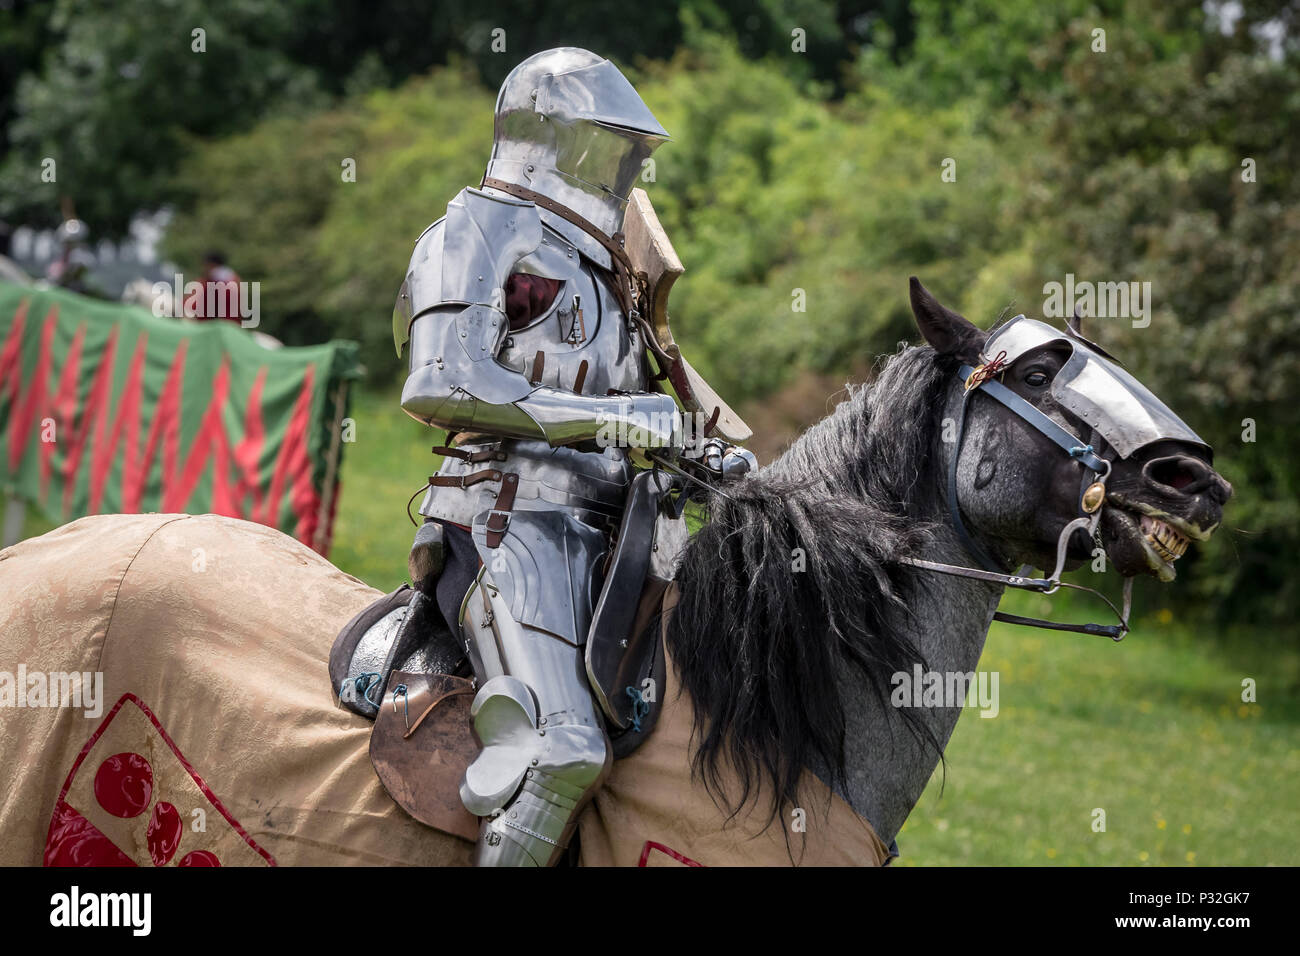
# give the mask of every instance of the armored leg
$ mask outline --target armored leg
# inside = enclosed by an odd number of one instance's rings
[[[464,604],[463,629],[484,680],[471,710],[483,751],[467,770],[460,792],[467,809],[486,819],[475,856],[478,865],[551,865],[563,852],[581,809],[603,781],[612,762],[612,751],[587,682],[582,644],[590,621],[592,577],[605,544],[601,533],[568,516],[552,513],[515,514],[499,549],[484,546],[483,525],[476,520],[474,532],[486,564]]]

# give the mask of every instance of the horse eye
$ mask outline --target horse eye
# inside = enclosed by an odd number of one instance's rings
[[[1040,371],[1032,371],[1026,375],[1025,382],[1032,387],[1042,387],[1048,384],[1049,378],[1046,374]]]

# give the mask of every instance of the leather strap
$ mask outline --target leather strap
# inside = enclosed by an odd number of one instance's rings
[[[703,436],[706,438],[710,437],[715,428],[720,417],[721,407],[717,406],[706,423],[703,429]]]
[[[474,695],[476,691],[475,687],[471,684],[455,686],[436,694],[423,710],[411,724],[409,728],[403,736],[404,740],[416,732],[422,723],[433,711],[437,706],[449,698],[465,695]]]
[[[693,398],[693,393],[686,375],[685,367],[680,361],[671,360],[666,371],[668,379],[683,402],[688,402]]]
[[[897,558],[898,563],[941,573],[1000,584],[1014,588],[1033,591],[1050,595],[1060,588],[1090,593],[1104,602],[1121,622],[1117,625],[1083,624],[1060,624],[1042,619],[1018,616],[999,611],[994,614],[994,619],[1013,624],[1105,636],[1118,642],[1127,634],[1131,608],[1133,577],[1125,578],[1122,610],[1103,594],[1095,589],[1067,582],[987,571],[908,557]]]
[[[518,474],[509,473],[502,477],[502,485],[496,500],[495,507],[490,511],[486,525],[485,542],[488,548],[494,549],[499,546],[508,527],[510,514],[513,507],[518,484]]]
[[[599,242],[611,255],[614,259],[622,264],[629,275],[635,274],[630,260],[622,246],[591,222],[573,210],[540,193],[527,188],[492,177],[485,176],[481,185],[505,192],[531,202],[557,215],[582,229]]]
[[[496,481],[502,479],[502,472],[495,469],[488,469],[461,476],[430,476],[429,485],[437,487],[448,487],[465,488],[484,481]]]
[[[471,452],[466,451],[462,449],[444,446],[433,446],[430,451],[436,455],[451,457],[469,463],[479,463],[496,460],[501,461],[506,459],[506,454],[498,449],[488,449]]]
[[[588,370],[588,362],[585,358],[580,364],[573,387],[575,393],[580,394],[584,385]]]
[[[570,208],[536,191],[492,177],[484,176],[481,185],[502,191],[535,204],[557,215],[581,229],[601,244],[611,255],[617,280],[615,292],[626,315],[630,315],[636,305],[631,289],[634,284],[640,291],[645,287],[642,278],[636,271],[621,244],[613,237],[607,235],[593,223]]]
[[[900,563],[924,569],[946,573],[1020,589],[1047,592],[1054,591],[1058,583],[1045,578],[1034,578],[1019,574],[1013,575],[998,571],[984,570],[935,562],[913,557],[898,558]]]
[[[530,378],[530,384],[537,386],[541,384],[545,363],[545,354],[543,350],[538,350],[535,355]]]
[[[1026,617],[999,611],[994,614],[994,619],[1006,623],[1032,627],[1109,637],[1117,641],[1123,637],[1125,628],[1115,625],[1104,625],[1093,623],[1075,624],[1049,621],[1042,619]]]
[[[492,177],[484,176],[481,185],[502,191],[533,203],[557,215],[581,229],[601,244],[611,255],[615,273],[614,291],[625,316],[635,320],[643,332],[646,346],[655,356],[660,367],[657,382],[669,377],[682,402],[690,402],[692,394],[681,360],[667,354],[659,344],[650,326],[638,305],[638,300],[643,300],[646,310],[650,309],[648,284],[646,274],[636,270],[621,243],[622,235],[608,236],[594,224],[573,210],[538,192]]]

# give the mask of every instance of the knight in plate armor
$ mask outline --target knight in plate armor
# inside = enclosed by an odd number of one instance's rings
[[[740,477],[755,464],[750,452],[712,433],[718,419],[695,430],[660,382],[670,380],[680,400],[693,389],[680,353],[657,333],[644,274],[630,259],[622,244],[626,209],[644,162],[669,136],[616,66],[585,49],[559,48],[529,57],[506,77],[496,102],[493,152],[480,188],[465,188],[448,205],[446,214],[419,237],[393,315],[397,349],[409,342],[409,370],[400,401],[406,413],[453,436],[418,510],[425,518],[411,552],[411,572],[417,588],[436,597],[472,663],[478,688],[470,713],[483,748],[459,788],[465,807],[484,820],[476,851],[478,865],[551,865],[561,856],[582,807],[604,780],[613,759],[608,727],[610,706],[591,678],[587,644],[605,565],[638,468],[653,463],[713,480]]]

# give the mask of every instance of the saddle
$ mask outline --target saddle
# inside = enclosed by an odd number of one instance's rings
[[[369,750],[373,767],[389,795],[413,818],[438,830],[473,842],[478,838],[480,821],[464,807],[458,790],[466,769],[482,748],[473,731],[470,710],[477,688],[464,645],[452,635],[434,597],[405,584],[360,611],[340,632],[330,653],[330,680],[341,705],[374,721]],[[651,734],[661,708],[656,688],[664,688],[666,665],[662,646],[661,603],[671,578],[671,557],[684,541],[684,528],[663,519],[661,477],[645,471],[635,479],[605,577],[589,641],[588,668],[592,669],[591,651],[599,646],[592,686],[615,674],[628,693],[609,708],[608,727],[615,759],[629,754]],[[620,661],[610,648],[632,649]]]

